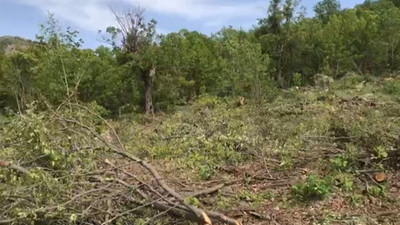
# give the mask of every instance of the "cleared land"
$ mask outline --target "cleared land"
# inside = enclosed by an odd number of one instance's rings
[[[245,224],[399,224],[400,192],[400,86],[397,78],[363,81],[356,77],[349,77],[333,83],[330,90],[311,87],[288,90],[281,93],[273,100],[266,102],[254,102],[247,100],[241,107],[238,99],[221,99],[209,96],[204,96],[170,114],[159,114],[151,118],[141,117],[131,117],[109,122],[114,128],[124,146],[125,151],[149,162],[157,169],[166,184],[185,198],[185,204],[221,213]],[[112,146],[119,146],[117,138],[103,121],[79,107],[66,108],[62,110],[36,114],[32,112],[21,118],[6,118],[0,135],[1,159],[18,165],[29,170],[30,176],[9,168],[0,170],[2,207],[7,207],[2,216],[22,224],[36,216],[55,220],[75,222],[111,221],[117,224],[133,223],[188,224],[187,220],[169,217],[148,207],[134,208],[141,205],[150,206],[156,202],[167,202],[172,197],[160,196],[156,199],[142,188],[143,182],[156,189],[155,181],[140,165],[116,154],[80,125],[93,126],[93,131],[98,133]],[[134,190],[141,190],[145,196],[139,194]],[[151,196],[153,203],[146,205]]]

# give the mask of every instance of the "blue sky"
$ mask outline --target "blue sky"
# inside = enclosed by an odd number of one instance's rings
[[[258,18],[265,17],[268,6],[268,0],[0,0],[0,36],[5,35],[21,36],[22,37],[33,39],[39,31],[39,25],[45,23],[47,19],[48,12],[53,12],[63,27],[71,26],[75,30],[80,31],[80,36],[85,42],[84,47],[94,48],[102,44],[101,37],[97,31],[104,30],[107,26],[116,25],[112,14],[109,9],[110,5],[118,11],[122,11],[133,5],[139,5],[146,10],[146,18],[155,18],[158,22],[157,29],[159,33],[165,33],[177,31],[182,28],[186,28],[190,30],[196,30],[208,34],[219,31],[221,27],[231,25],[234,27],[247,29],[256,24]],[[303,0],[300,4],[306,7],[308,15],[312,15],[312,8],[320,0]],[[342,8],[348,8],[363,2],[363,0],[341,0]]]

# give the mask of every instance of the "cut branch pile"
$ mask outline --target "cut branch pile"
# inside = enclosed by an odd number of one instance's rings
[[[163,178],[152,165],[127,152],[117,133],[113,128],[106,120],[102,119],[105,124],[111,129],[112,133],[118,141],[119,147],[111,144],[93,129],[75,120],[68,119],[64,119],[65,121],[74,123],[88,130],[100,140],[113,152],[142,166],[147,171],[148,171],[155,180],[157,184],[157,187],[153,187],[137,178],[133,175],[125,171],[121,171],[130,176],[135,178],[140,184],[142,188],[137,191],[146,199],[152,199],[159,198],[163,195],[156,189],[160,189],[173,199],[167,200],[163,198],[157,201],[152,201],[152,207],[160,211],[163,211],[171,215],[185,218],[200,224],[213,224],[213,222],[222,222],[226,224],[239,225],[242,223],[217,212],[205,210],[196,207],[187,203],[183,197],[165,183]],[[201,191],[195,195],[201,195],[203,191]],[[90,113],[92,113],[88,108],[84,108]],[[151,196],[144,193],[148,192]],[[114,166],[109,163],[109,165]]]
[[[99,169],[85,174],[77,174],[73,177],[82,177],[84,178],[73,182],[74,190],[61,194],[67,197],[53,205],[32,205],[29,212],[34,215],[51,214],[60,209],[69,208],[73,209],[68,219],[72,221],[88,222],[94,224],[109,224],[125,216],[133,215],[146,208],[152,208],[160,212],[147,219],[145,225],[166,214],[175,217],[183,218],[199,224],[213,224],[218,223],[240,225],[241,222],[214,211],[202,209],[188,203],[184,198],[203,195],[215,192],[225,185],[220,185],[206,190],[196,191],[189,195],[183,196],[168,185],[165,180],[152,165],[129,153],[113,128],[108,122],[86,107],[76,104],[69,104],[69,107],[74,107],[78,110],[85,111],[93,117],[98,117],[112,132],[113,138],[117,140],[116,145],[101,135],[91,124],[82,118],[73,116],[75,114],[66,114],[60,113],[56,110],[51,112],[52,127],[61,126],[63,131],[70,130],[82,136],[100,141],[105,147],[92,146],[91,150],[106,149],[96,160]],[[0,219],[0,224],[4,222],[12,222],[23,223],[29,216],[12,217],[12,213],[5,217],[13,208],[22,207],[21,200],[16,200],[11,196],[0,196],[11,204],[1,209],[5,211]],[[26,168],[19,165],[27,165],[13,163],[8,159],[0,160],[0,170],[5,169],[16,172],[27,177],[35,177],[30,171],[35,171],[34,164]],[[130,172],[120,163],[138,164],[144,173],[140,174]],[[89,147],[77,146],[69,146],[84,152]],[[113,163],[105,157],[120,158]],[[84,206],[83,212],[77,211]],[[122,172],[123,176],[119,176]]]

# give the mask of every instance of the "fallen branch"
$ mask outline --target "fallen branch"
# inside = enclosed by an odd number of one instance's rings
[[[100,225],[103,225],[109,224],[118,218],[123,216],[125,215],[141,209],[149,206],[150,205],[154,204],[154,203],[159,201],[168,196],[164,196],[160,198],[148,203],[144,204],[141,205],[133,209],[128,210],[124,212],[120,213],[116,215],[112,218],[107,220]]]
[[[0,224],[10,224],[16,221],[16,219],[8,219],[4,220],[0,220]]]
[[[108,142],[99,134],[95,130],[80,122],[74,119],[70,119],[59,116],[59,119],[69,123],[72,123],[78,125],[87,130],[101,141],[113,152],[139,164],[149,172],[156,181],[158,185],[170,195],[176,199],[181,205],[185,206],[190,213],[182,214],[177,215],[185,215],[182,217],[186,218],[186,216],[192,217],[195,216],[195,221],[202,224],[212,224],[210,217],[219,222],[223,222],[229,224],[240,225],[241,223],[233,219],[226,217],[225,215],[210,211],[206,211],[198,208],[192,205],[186,203],[184,198],[174,190],[167,185],[164,180],[159,174],[153,166],[137,157],[130,154],[126,151],[123,145],[115,131],[112,127],[104,118],[100,117],[112,131],[116,137],[119,143],[120,148],[113,145]],[[82,107],[90,113],[96,116],[88,108]],[[155,206],[162,203],[157,203],[152,204]],[[163,210],[167,210],[171,208],[169,206]],[[172,208],[169,213],[175,212]],[[210,213],[212,215],[207,215]],[[192,219],[189,220],[193,221]],[[162,206],[159,207],[162,208]]]
[[[226,186],[224,185],[226,184],[221,184],[214,186],[215,187],[208,188],[204,190],[196,191],[197,192],[187,193],[186,196],[189,197],[199,197],[205,195],[211,194],[215,192],[216,192]]]
[[[0,167],[2,167],[9,168],[21,173],[29,175],[30,173],[28,169],[27,171],[27,169],[20,166],[16,164],[11,163],[3,160],[0,160]]]
[[[195,222],[202,224],[204,224],[202,220],[196,215],[191,211],[181,205],[177,203],[168,202],[168,201],[169,200],[165,199],[166,202],[153,201],[152,203],[152,207],[157,210],[163,212],[155,216],[157,217],[165,213],[175,217],[182,217],[190,221]],[[242,225],[241,222],[237,221],[222,214],[213,211],[205,210],[205,213],[211,218],[216,221],[226,223],[224,224],[233,225]],[[113,181],[115,181],[127,187],[129,187],[134,188],[129,184],[125,182],[118,179],[117,179]],[[148,198],[145,194],[138,191],[144,198]],[[131,197],[130,196],[130,200],[137,202],[136,200]]]
[[[374,217],[384,217],[391,216],[396,214],[397,216],[399,213],[399,211],[397,210],[392,210],[390,211],[385,211],[374,214]]]
[[[193,222],[203,224],[203,221],[198,218],[193,212],[178,208],[175,208],[172,206],[158,202],[157,202],[153,204],[154,208],[160,211],[168,211],[167,213],[172,216],[181,217],[182,217]],[[216,212],[205,210],[205,212],[208,216],[214,220],[230,225],[242,225],[242,223],[234,219],[227,217],[224,215]]]

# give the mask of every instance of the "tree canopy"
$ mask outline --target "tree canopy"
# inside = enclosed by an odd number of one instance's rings
[[[293,86],[313,84],[315,74],[322,73],[336,79],[351,71],[365,76],[369,75],[380,76],[398,71],[400,66],[400,36],[396,31],[400,29],[400,15],[399,2],[392,0],[367,1],[351,9],[342,9],[338,0],[322,0],[314,6],[315,16],[310,18],[297,10],[302,2],[290,0],[271,0],[267,13],[254,28],[248,31],[225,27],[213,35],[207,35],[185,29],[164,35],[156,36],[157,21],[145,18],[144,10],[136,8],[121,14],[114,13],[119,26],[107,28],[111,47],[101,46],[94,50],[81,48],[82,41],[78,37],[79,33],[70,29],[62,30],[52,15],[48,23],[43,25],[37,39],[21,48],[10,48],[10,38],[3,38],[1,55],[0,82],[1,106],[2,110],[23,111],[26,105],[36,100],[45,101],[49,104],[57,104],[65,100],[65,96],[87,102],[95,102],[105,108],[112,117],[122,113],[142,111],[149,113],[159,110],[164,111],[172,110],[177,105],[187,104],[190,100],[205,94],[220,96],[244,96],[256,99],[268,98],[275,87],[286,88]]]

